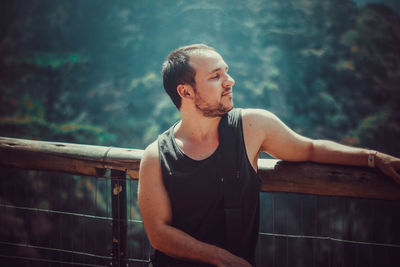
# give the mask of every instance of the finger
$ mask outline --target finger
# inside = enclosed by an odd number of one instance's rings
[[[396,182],[400,184],[400,175],[392,166],[390,167],[385,169],[385,174],[386,174],[392,177]]]
[[[400,170],[400,160],[396,160],[398,161],[394,161],[392,165],[393,165],[396,170]]]

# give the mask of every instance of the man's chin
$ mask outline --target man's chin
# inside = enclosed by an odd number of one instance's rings
[[[197,110],[201,112],[203,116],[208,117],[221,117],[223,116],[233,109],[234,105],[233,106],[233,101],[229,101],[231,102],[224,104],[220,103],[218,106],[210,107],[201,107],[200,105],[196,105]]]
[[[223,116],[233,109],[233,105],[228,106],[230,107],[225,107],[215,110],[206,112],[204,113],[203,111],[203,115],[207,117],[221,117]]]
[[[224,113],[221,115],[224,115],[230,111],[234,108],[234,105],[232,101],[229,105],[224,105],[223,108],[222,106],[220,110],[223,111],[220,113]]]
[[[234,107],[233,102],[232,105],[227,109],[226,113],[227,113],[233,109]]]

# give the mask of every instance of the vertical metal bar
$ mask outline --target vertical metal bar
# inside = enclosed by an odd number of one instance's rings
[[[373,220],[372,229],[372,239],[370,235],[369,237],[373,240],[374,243],[377,239],[376,237],[375,239],[376,231],[376,222],[375,218],[376,214],[375,215],[376,209],[376,202],[372,200],[372,202],[371,200],[372,205],[371,209],[372,207],[371,213],[372,213],[370,218]],[[373,246],[369,246],[371,255],[369,262],[370,263],[369,266],[372,267],[373,267],[374,257],[374,251]]]
[[[290,266],[289,265],[289,257],[288,253],[289,255],[288,249],[289,251],[288,233],[289,235],[288,230],[288,219],[289,215],[288,208],[288,199],[289,197],[287,193],[286,195],[286,200],[285,198],[286,202],[286,236],[287,234],[286,239],[286,267]]]
[[[276,248],[276,244],[275,227],[275,216],[274,199],[274,193],[271,193],[272,203],[272,233],[274,234],[273,237],[273,260],[272,258],[273,263],[273,267],[275,267],[275,261],[277,249]]]
[[[328,231],[328,236],[332,238],[333,237],[331,231],[332,224],[331,220],[331,216],[333,216],[333,214],[330,214],[333,212],[332,207],[332,197],[330,197],[329,200],[329,211],[328,216],[329,223],[328,221],[329,226]],[[329,266],[332,260],[332,241],[333,240],[329,239],[328,254],[328,258]]]
[[[112,207],[112,257],[111,266],[126,266],[127,260],[127,210],[126,187],[126,172],[117,170],[111,170],[111,185]]]
[[[96,178],[95,181],[95,186],[94,203],[94,209],[95,213],[94,214],[95,216],[99,216],[98,210],[99,210],[97,202],[98,190],[99,184],[98,180],[103,178]],[[94,233],[94,249],[93,253],[96,254],[98,254],[97,245],[97,235],[98,234]],[[98,224],[98,222],[97,220],[92,222],[94,227],[96,227],[93,229],[96,229]],[[97,257],[95,260],[95,264],[99,264],[99,260]]]
[[[314,236],[318,236],[318,224],[317,226],[318,220],[318,201],[317,203],[318,199],[317,196],[314,196]],[[313,267],[317,266],[316,265],[316,257],[318,242],[316,239],[313,239]]]

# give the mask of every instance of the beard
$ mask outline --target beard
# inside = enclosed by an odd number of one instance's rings
[[[225,105],[221,102],[218,103],[214,105],[212,105],[208,103],[197,93],[195,95],[195,101],[194,101],[196,109],[201,112],[203,116],[208,117],[221,117],[233,109],[233,103],[230,105],[225,104]]]

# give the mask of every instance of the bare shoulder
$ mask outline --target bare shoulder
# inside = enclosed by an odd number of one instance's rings
[[[158,144],[157,140],[156,140],[147,147],[144,152],[140,163],[139,175],[139,179],[141,179],[149,174],[155,175],[154,174],[155,172],[160,171],[160,166],[159,155]]]
[[[257,161],[259,153],[262,149],[263,144],[269,133],[275,120],[276,120],[276,116],[270,112],[266,110],[260,109],[242,109],[242,118],[243,132],[244,140],[248,157],[254,169],[257,169]]]
[[[267,120],[273,120],[277,119],[277,116],[271,112],[267,110],[263,109],[256,109],[251,108],[247,109],[243,109],[242,112],[242,117],[247,120],[252,121],[259,121],[260,119]]]
[[[288,137],[299,138],[300,136],[294,132],[274,114],[269,111],[261,109],[245,109],[242,113],[243,121],[243,125],[244,131],[251,131],[256,133],[254,134],[261,134],[264,138],[268,138],[271,142],[275,142],[278,139],[284,138],[285,136]]]
[[[272,126],[280,121],[276,115],[271,112],[267,110],[261,109],[243,109],[242,112],[242,118],[243,124],[245,129],[253,131],[260,130],[265,131],[266,129],[270,129]]]
[[[157,140],[155,141],[149,145],[148,145],[144,151],[143,156],[141,162],[142,163],[150,162],[153,163],[159,162],[158,149],[158,144]]]
[[[159,155],[158,148],[158,144],[157,140],[148,145],[144,151],[142,160],[152,161],[157,160],[158,162]]]

